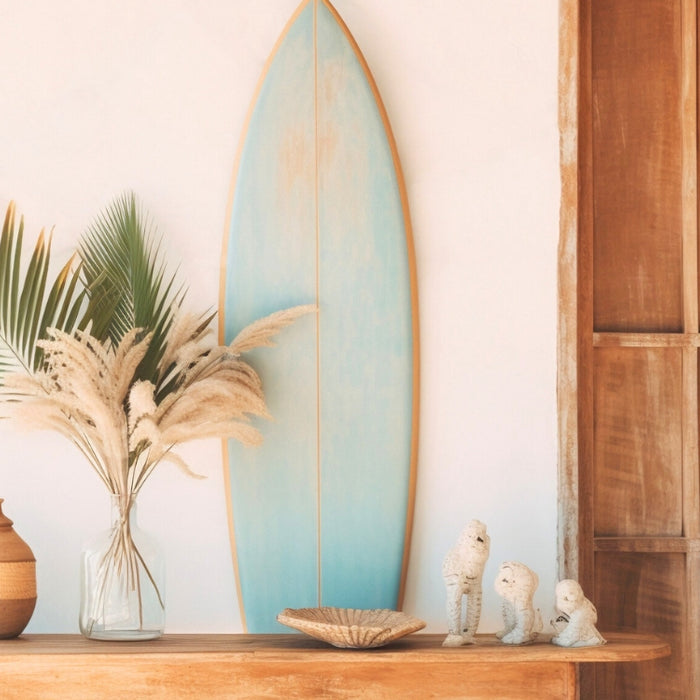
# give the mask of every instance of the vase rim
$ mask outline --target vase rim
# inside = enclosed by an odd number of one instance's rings
[[[0,497],[0,527],[10,527],[14,524],[13,520],[6,516],[2,510],[2,504],[4,501],[4,499]]]

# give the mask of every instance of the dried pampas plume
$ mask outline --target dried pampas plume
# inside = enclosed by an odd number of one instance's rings
[[[291,324],[300,316],[316,310],[316,306],[312,305],[299,306],[273,313],[246,326],[235,338],[229,346],[229,350],[233,353],[240,354],[248,351],[256,347],[267,346],[273,346],[272,337],[285,327]]]
[[[39,341],[44,353],[44,363],[33,375],[15,374],[7,377],[6,386],[23,400],[15,405],[14,417],[28,427],[57,430],[77,446],[112,493],[137,493],[159,461],[171,461],[191,476],[197,476],[173,449],[177,445],[191,440],[210,437],[233,438],[249,446],[260,444],[260,433],[249,421],[251,416],[268,417],[261,381],[255,370],[239,356],[256,347],[273,345],[271,338],[299,317],[317,309],[312,304],[276,312],[245,327],[229,346],[219,346],[212,342],[208,319],[187,314],[180,315],[171,326],[154,381],[139,379],[136,373],[153,337],[137,329],[128,332],[116,347],[108,340],[101,343],[86,330],[69,334],[56,329],[49,329],[47,340]]]

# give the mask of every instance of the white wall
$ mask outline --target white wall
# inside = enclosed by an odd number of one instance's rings
[[[422,356],[422,406],[416,515],[405,609],[429,622],[428,632],[445,630],[441,560],[467,521],[475,517],[487,522],[493,545],[486,573],[482,631],[494,630],[500,624],[500,602],[492,587],[501,560],[520,559],[541,575],[537,603],[549,620],[556,572],[556,249],[559,205],[557,107],[558,0],[336,0],[336,6],[364,52],[386,104],[401,155],[412,214],[418,267]],[[0,211],[14,198],[32,239],[42,226],[54,227],[54,260],[64,260],[88,222],[115,196],[130,188],[136,191],[169,243],[169,253],[190,285],[189,303],[197,309],[216,305],[225,208],[239,136],[262,66],[298,0],[61,0],[0,0]],[[74,448],[52,433],[17,434],[5,423],[1,426],[0,491],[6,512],[37,555],[39,602],[27,632],[77,632],[78,559],[81,542],[108,523],[107,493]],[[140,522],[163,541],[168,562],[168,631],[241,632],[230,557],[219,442],[205,441],[186,448],[192,467],[210,478],[193,482],[166,464],[153,477],[140,498]]]

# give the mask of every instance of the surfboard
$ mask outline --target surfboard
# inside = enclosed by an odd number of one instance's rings
[[[304,0],[290,19],[265,66],[248,118],[232,180],[222,262],[220,334],[227,343],[248,323],[277,309],[315,302],[318,310],[285,330],[274,348],[257,349],[245,356],[260,374],[272,420],[256,423],[263,434],[263,445],[248,449],[231,440],[225,445],[224,456],[231,537],[241,615],[248,633],[288,632],[275,619],[284,608],[331,607],[400,609],[407,567],[415,490],[418,426],[418,321],[415,261],[406,193],[394,138],[375,83],[360,50],[336,10],[325,0]]]

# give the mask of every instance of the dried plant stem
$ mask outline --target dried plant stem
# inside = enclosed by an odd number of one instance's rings
[[[140,569],[142,568],[156,595],[161,609],[164,609],[164,602],[156,580],[132,536],[130,516],[135,494],[129,492],[125,495],[117,495],[119,516],[112,529],[110,542],[108,547],[101,557],[97,569],[94,601],[91,606],[86,630],[89,635],[93,633],[96,624],[107,625],[105,610],[115,585],[120,587],[119,591],[127,601],[132,592],[136,594],[138,603],[139,629],[143,629],[144,624],[143,613],[142,578]]]

